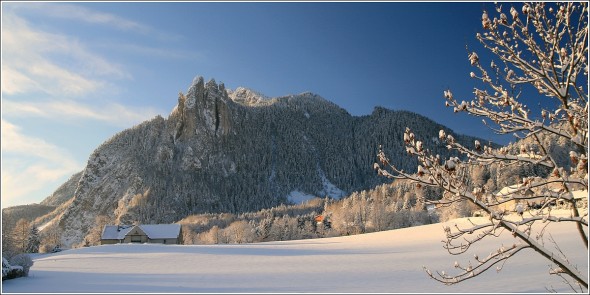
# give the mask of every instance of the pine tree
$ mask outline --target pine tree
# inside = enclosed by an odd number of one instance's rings
[[[27,239],[27,243],[26,250],[27,253],[39,253],[40,241],[39,231],[37,227],[33,225],[30,229],[29,235]]]

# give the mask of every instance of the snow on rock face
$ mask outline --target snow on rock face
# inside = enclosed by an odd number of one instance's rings
[[[158,146],[158,151],[157,153],[156,160],[161,162],[164,163],[170,161],[174,156],[174,152],[172,148],[167,146],[160,146],[159,148]]]
[[[339,199],[347,195],[347,193],[336,186],[329,181],[324,172],[321,168],[318,167],[318,172],[321,178],[323,187],[323,190],[318,193],[322,196],[326,196],[326,195],[334,199]]]
[[[53,219],[45,223],[38,227],[39,232],[40,231],[43,231],[46,227],[50,226],[54,221]]]
[[[216,84],[215,80],[212,79],[205,85],[204,98],[202,102],[203,105],[199,109],[202,118],[204,118],[205,126],[207,127],[208,131],[216,135],[227,135],[231,126],[231,114],[228,105],[230,101],[227,95],[224,84]]]
[[[187,147],[182,158],[181,166],[183,170],[199,169],[202,167],[202,163],[200,159],[197,157],[195,155],[192,148],[191,147]]]
[[[174,135],[176,139],[181,136],[180,131],[191,136],[197,135],[204,132],[218,136],[228,134],[231,126],[231,112],[228,103],[234,102],[229,98],[223,83],[217,84],[215,80],[211,79],[205,84],[203,77],[197,76],[189,87],[186,96],[180,94],[177,109],[170,114],[178,120],[176,131]]]
[[[254,90],[243,87],[239,87],[234,90],[227,90],[228,97],[234,101],[245,105],[252,106],[264,105],[269,102],[269,98],[266,96]]]
[[[187,99],[185,103],[185,107],[188,109],[191,109],[195,107],[196,103],[196,94],[204,89],[204,79],[202,76],[198,76],[193,79],[193,80],[187,92]]]
[[[303,192],[296,190],[295,190],[291,192],[287,195],[288,202],[289,201],[296,204],[302,204],[312,199],[316,198],[316,196]]]

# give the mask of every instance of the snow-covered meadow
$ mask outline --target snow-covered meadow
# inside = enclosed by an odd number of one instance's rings
[[[29,277],[3,281],[1,293],[97,293],[116,292],[121,293],[144,292],[171,293],[298,293],[302,292],[325,293],[483,293],[548,292],[546,287],[562,292],[572,291],[556,277],[548,275],[548,262],[531,250],[526,250],[508,261],[499,273],[494,270],[457,285],[445,286],[429,278],[422,268],[423,264],[433,270],[453,271],[453,261],[465,262],[475,254],[485,256],[501,244],[510,245],[516,241],[507,233],[498,238],[484,241],[461,257],[451,256],[442,247],[443,236],[442,223],[346,237],[249,244],[221,245],[170,245],[136,244],[107,245],[69,250],[58,253],[37,255]],[[562,248],[584,273],[588,273],[588,252],[581,243],[572,224],[556,223],[549,229],[556,241],[563,241]],[[449,222],[450,224],[466,222],[466,218]],[[484,217],[471,220],[484,221]]]

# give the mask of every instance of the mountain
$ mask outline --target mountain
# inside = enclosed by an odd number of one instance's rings
[[[405,111],[393,111],[378,107],[370,115],[355,117],[333,103],[315,94],[309,93],[270,98],[245,88],[226,90],[223,84],[217,84],[213,79],[206,83],[201,76],[193,80],[186,94],[180,93],[177,104],[167,118],[159,116],[117,134],[99,146],[90,156],[86,166],[80,176],[76,175],[42,204],[65,207],[64,211],[56,215],[63,232],[63,243],[67,246],[80,243],[94,225],[96,216],[105,216],[114,223],[166,223],[175,222],[191,214],[223,212],[238,213],[270,208],[294,200],[313,196],[341,198],[354,191],[371,188],[387,181],[372,170],[380,144],[396,165],[408,171],[415,169],[416,161],[407,155],[402,141],[405,128],[411,127],[418,138],[426,139],[425,146],[444,157],[451,156],[445,147],[436,144],[439,130],[443,129],[461,142],[471,145],[475,138],[455,134],[446,127],[420,115]]]

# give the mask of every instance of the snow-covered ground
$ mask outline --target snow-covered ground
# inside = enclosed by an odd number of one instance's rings
[[[107,245],[69,250],[58,253],[37,255],[29,277],[2,282],[2,293],[24,292],[31,293],[94,293],[117,292],[121,293],[144,292],[169,293],[298,293],[303,292],[332,293],[482,293],[547,292],[546,287],[562,292],[571,292],[557,277],[548,275],[548,262],[531,250],[526,250],[507,262],[503,270],[498,273],[494,270],[454,286],[446,286],[428,278],[422,268],[423,264],[433,270],[453,271],[453,261],[465,262],[476,253],[482,258],[502,243],[511,245],[515,240],[509,235],[484,241],[461,257],[451,256],[441,246],[444,238],[443,223],[354,236],[320,239],[233,245],[195,245],[191,246],[142,244]],[[566,223],[552,224],[550,231],[556,241],[563,241],[562,248],[584,273],[588,274],[588,252],[581,243],[573,226]],[[464,218],[450,223],[465,222]],[[485,219],[471,218],[480,221]]]
[[[317,197],[315,195],[307,194],[307,193],[296,190],[294,190],[287,195],[287,199],[295,204],[302,204],[315,198]]]

